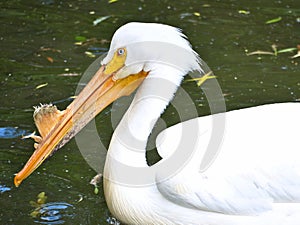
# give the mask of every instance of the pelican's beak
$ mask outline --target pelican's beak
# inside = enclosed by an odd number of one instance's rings
[[[115,72],[123,66],[124,64],[112,70],[112,61],[108,64],[100,68],[91,80],[72,103],[64,111],[59,114],[59,118],[55,122],[50,130],[36,147],[36,149],[21,171],[15,176],[14,181],[15,186],[19,186],[23,180],[27,177],[42,164],[42,162],[56,150],[69,141],[74,136],[91,120],[107,106],[118,98],[122,96],[131,94],[142,82],[148,73],[142,70],[140,73],[130,75],[124,78],[118,79],[114,77]]]

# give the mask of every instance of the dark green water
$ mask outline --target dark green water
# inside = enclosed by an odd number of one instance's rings
[[[71,102],[67,99],[74,94],[81,75],[94,60],[86,55],[86,50],[98,55],[108,50],[110,37],[118,27],[129,21],[137,21],[167,23],[182,28],[189,38],[195,49],[207,63],[217,76],[224,93],[228,110],[276,102],[300,101],[300,79],[299,58],[290,59],[297,52],[280,54],[276,56],[247,56],[246,51],[264,50],[269,52],[273,43],[280,49],[296,47],[300,40],[300,4],[299,0],[266,1],[199,1],[195,0],[183,1],[130,1],[120,0],[111,4],[106,1],[59,1],[51,0],[21,1],[13,0],[0,2],[1,10],[1,23],[0,40],[1,44],[0,65],[0,224],[108,224],[109,212],[106,206],[101,187],[98,195],[94,195],[94,188],[88,183],[95,173],[83,159],[74,141],[72,141],[45,163],[18,188],[13,185],[14,174],[20,170],[33,151],[33,142],[29,140],[21,140],[21,136],[29,133],[35,130],[32,118],[33,106],[42,103],[54,102],[61,109]],[[103,144],[108,145],[112,131],[110,121],[109,108],[96,119]],[[209,114],[208,107],[199,88],[193,83],[184,83],[184,88],[199,106],[199,114]],[[44,214],[34,219],[29,214],[35,209],[28,203],[36,200],[37,193],[46,192],[48,205],[44,206]],[[78,36],[100,40],[83,46],[74,45]],[[169,124],[174,123],[171,107],[164,115],[164,120]],[[112,16],[96,26],[92,25],[94,20],[104,16]],[[277,23],[265,24],[267,20],[279,17],[283,19]],[[46,84],[47,86],[37,89],[37,85]],[[250,14],[238,13],[243,9]],[[197,16],[193,12],[199,12],[201,17]]]

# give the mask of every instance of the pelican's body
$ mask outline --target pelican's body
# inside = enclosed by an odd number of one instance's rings
[[[196,149],[198,150],[184,169],[173,177],[160,184],[142,187],[129,187],[104,180],[105,195],[109,209],[114,215],[126,224],[203,224],[230,225],[251,224],[258,225],[269,224],[276,225],[284,224],[295,225],[300,223],[300,173],[298,139],[298,132],[288,132],[297,129],[300,125],[300,121],[293,121],[300,111],[299,103],[283,103],[281,104],[267,105],[234,111],[226,113],[226,130],[219,154],[210,167],[203,173],[199,173],[199,165],[211,137],[211,116],[193,119],[184,123],[198,123],[202,134],[198,140]],[[163,131],[164,141],[158,145],[162,155],[169,155],[170,147],[174,147],[174,140],[178,139],[181,128],[180,123]],[[114,166],[106,165],[106,172],[109,176],[114,172]],[[290,135],[283,140],[283,133],[279,130],[286,130]],[[284,113],[286,108],[289,113]],[[111,147],[109,151],[115,151]]]
[[[146,159],[146,149],[147,141],[155,123],[172,99],[185,74],[191,71],[202,71],[198,56],[192,49],[180,31],[172,27],[159,24],[130,23],[121,27],[114,35],[107,57],[103,60],[104,70],[97,73],[106,77],[112,73],[111,80],[101,81],[101,97],[95,101],[102,106],[103,99],[108,100],[114,92],[114,86],[121,87],[121,91],[128,94],[126,85],[122,86],[124,79],[131,81],[130,74],[142,74],[143,80],[129,108],[121,120],[112,137],[108,152],[104,170],[104,191],[108,207],[115,217],[126,224],[230,225],[280,225],[284,224],[293,225],[300,224],[300,145],[298,140],[300,123],[300,103],[286,103],[267,105],[192,119],[167,129],[160,134],[157,140],[158,152],[163,158],[155,170],[148,166]],[[200,170],[200,165],[207,151],[216,148],[220,151],[205,171]],[[24,169],[15,177],[16,186],[34,170]],[[173,170],[169,169],[178,161],[171,157],[179,153],[185,160]],[[34,158],[28,162],[35,169],[45,157],[39,156],[36,164]],[[42,151],[53,148],[41,143],[35,155]],[[217,142],[212,138],[219,129],[224,131]],[[85,94],[81,94],[71,108],[81,108],[75,106]],[[63,129],[53,128],[55,130],[63,130],[69,123],[67,118]],[[180,140],[186,133],[189,138]],[[43,143],[52,138],[50,134]],[[69,129],[65,131],[58,131],[65,135]],[[106,91],[106,85],[113,91]],[[59,141],[53,141],[55,146]],[[163,166],[169,162],[168,166]]]

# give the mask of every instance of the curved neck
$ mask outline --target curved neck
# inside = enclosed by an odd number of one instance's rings
[[[138,167],[139,166],[143,167],[147,166],[146,157],[145,152],[148,138],[157,120],[171,101],[183,77],[183,72],[166,65],[159,65],[159,68],[152,69],[148,76],[139,88],[129,108],[123,117],[113,135],[110,145],[108,155],[118,161],[126,165]]]

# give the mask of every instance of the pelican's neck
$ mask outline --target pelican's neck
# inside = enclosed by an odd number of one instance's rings
[[[166,65],[161,65],[153,69],[152,69],[147,77],[139,88],[129,108],[123,117],[113,135],[109,149],[109,156],[122,163],[129,166],[139,166],[143,167],[147,165],[145,152],[148,138],[156,122],[167,106],[172,99],[177,89],[180,84],[184,74],[184,72]]]

